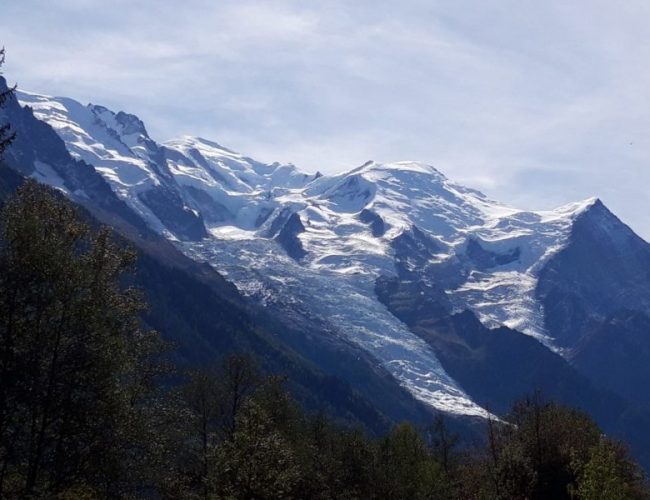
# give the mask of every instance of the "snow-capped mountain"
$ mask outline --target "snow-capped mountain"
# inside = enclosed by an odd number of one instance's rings
[[[577,356],[594,323],[607,317],[616,308],[631,304],[642,313],[650,312],[650,276],[639,277],[638,267],[650,262],[650,247],[619,221],[595,198],[543,212],[518,210],[492,200],[481,193],[452,182],[432,166],[417,162],[369,163],[333,177],[301,172],[294,165],[263,164],[204,139],[185,137],[160,144],[152,140],[138,117],[93,105],[84,106],[73,100],[20,92],[19,101],[55,129],[73,156],[95,167],[117,195],[155,230],[172,240],[191,258],[210,263],[249,297],[297,320],[320,325],[321,331],[366,351],[418,399],[437,409],[464,415],[486,415],[477,395],[450,375],[435,341],[407,321],[419,307],[418,319],[431,320],[470,311],[479,319],[484,337],[503,325],[534,343],[539,341],[555,364]],[[620,264],[621,273],[589,281],[590,269],[571,264],[588,236],[602,247],[603,260],[629,261],[628,253],[635,255],[633,264]],[[33,176],[66,190],[46,164],[36,164]],[[409,295],[409,314],[400,315],[393,306],[402,293]],[[603,301],[589,287],[595,283],[617,296]],[[570,290],[583,290],[559,305],[557,296],[567,297]],[[463,331],[480,327],[469,321]],[[568,320],[575,329],[565,331]],[[619,298],[634,295],[634,301]]]

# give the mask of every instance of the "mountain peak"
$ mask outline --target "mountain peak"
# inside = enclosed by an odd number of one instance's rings
[[[634,241],[597,197],[546,211],[526,211],[503,205],[476,191],[451,181],[434,166],[417,161],[370,162],[338,175],[307,175],[291,165],[258,162],[204,138],[185,136],[160,145],[149,139],[143,123],[136,116],[94,105],[84,106],[72,100],[21,93],[18,100],[33,107],[35,116],[51,124],[72,154],[94,166],[121,199],[146,220],[150,227],[171,239],[190,256],[212,263],[247,294],[293,313],[305,305],[314,319],[369,353],[416,397],[439,409],[466,414],[484,414],[451,379],[429,346],[376,299],[375,284],[383,276],[439,287],[454,311],[470,310],[488,327],[505,325],[537,339],[553,349],[561,347],[550,334],[537,292],[541,274],[553,258],[576,242],[614,242],[613,249],[631,249],[625,255],[634,255]],[[648,266],[634,265],[634,272]]]
[[[573,232],[582,234],[586,231],[598,238],[602,240],[616,241],[620,248],[626,248],[632,242],[644,241],[630,227],[623,222],[598,198],[594,197],[584,201],[581,210],[576,210],[574,217],[574,225]]]
[[[163,145],[170,147],[199,147],[203,146],[214,149],[220,150],[233,155],[241,156],[236,152],[226,147],[215,141],[198,136],[187,135],[183,135],[164,142]]]
[[[434,167],[423,162],[413,161],[401,161],[382,163],[370,160],[365,163],[361,166],[354,169],[348,172],[349,174],[364,173],[371,173],[410,174],[421,174],[429,176],[438,181],[444,181],[448,178]]]
[[[151,139],[142,120],[135,115],[121,111],[115,112],[101,105],[89,104],[87,107],[97,121],[109,131],[114,133],[118,139],[128,146],[132,147],[138,144]]]

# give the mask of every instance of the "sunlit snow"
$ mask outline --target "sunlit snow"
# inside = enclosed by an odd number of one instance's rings
[[[441,283],[456,310],[471,309],[489,327],[505,325],[531,336],[559,352],[544,328],[544,313],[535,297],[538,273],[546,261],[566,244],[575,218],[596,202],[592,199],[543,212],[523,211],[495,202],[481,193],[452,182],[434,167],[419,162],[369,163],[336,176],[319,176],[303,173],[292,165],[262,164],[205,139],[185,137],[159,144],[148,137],[141,122],[131,115],[117,114],[99,106],[83,106],[73,100],[20,93],[18,99],[55,128],[73,155],[95,166],[122,199],[144,217],[154,229],[176,240],[137,196],[144,190],[164,182],[174,186],[186,206],[203,216],[210,236],[199,242],[176,242],[182,250],[198,260],[207,261],[236,284],[242,292],[260,302],[310,315],[330,328],[331,333],[366,350],[414,396],[437,409],[460,414],[485,415],[485,411],[470,400],[444,370],[432,349],[398,320],[376,298],[373,287],[377,277],[396,275],[393,239],[417,226],[438,248],[427,257],[428,267],[461,269],[449,283]],[[305,230],[295,235],[307,255],[298,262],[290,258],[274,239],[278,224],[291,213],[297,214]],[[466,254],[470,240],[491,255],[516,255],[504,265],[478,265]],[[371,225],[360,216],[363,209],[381,222],[381,231],[373,232]],[[58,182],[45,167],[38,170],[48,184]]]

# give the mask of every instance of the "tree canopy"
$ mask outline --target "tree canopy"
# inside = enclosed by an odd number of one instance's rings
[[[0,158],[4,152],[12,143],[15,137],[15,133],[11,131],[11,127],[9,123],[0,123]],[[15,86],[3,91],[0,91],[0,109],[7,100],[13,97],[15,90]],[[0,51],[0,69],[5,61],[5,50],[3,47]]]

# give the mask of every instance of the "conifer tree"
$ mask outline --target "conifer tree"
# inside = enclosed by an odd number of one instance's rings
[[[11,127],[9,123],[0,124],[0,158],[4,152],[12,143],[15,137],[15,133],[11,131]],[[15,90],[15,86],[0,92],[0,107],[2,107],[8,99],[13,98]],[[5,50],[3,47],[0,51],[0,69],[5,61]]]

